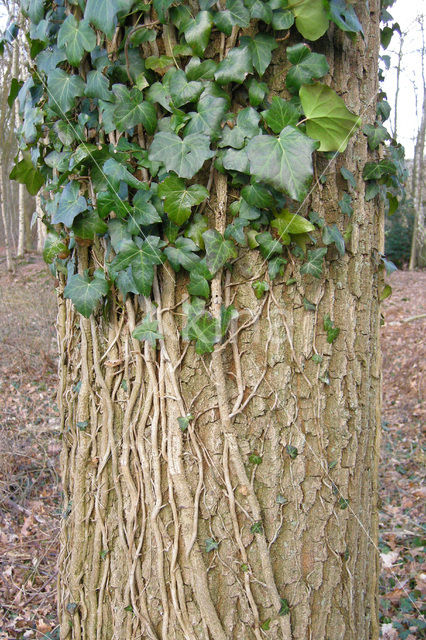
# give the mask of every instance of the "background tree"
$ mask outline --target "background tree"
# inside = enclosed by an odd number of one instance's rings
[[[30,22],[31,74],[19,93],[20,109],[25,113],[22,156],[10,175],[36,194],[44,184],[54,197],[44,202],[44,220],[49,229],[43,254],[59,277],[60,404],[63,433],[64,520],[59,571],[61,638],[229,639],[234,638],[377,638],[377,517],[376,496],[380,409],[379,299],[382,278],[383,208],[375,198],[392,193],[400,151],[396,146],[385,161],[376,158],[390,106],[382,99],[377,103],[380,2],[349,4],[333,0],[287,3],[231,0],[218,8],[208,1],[181,4],[154,0],[153,5],[125,0],[90,0],[68,5],[33,0],[22,3]]]

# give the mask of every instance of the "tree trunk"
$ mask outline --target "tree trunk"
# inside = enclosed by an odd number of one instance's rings
[[[318,180],[309,205],[330,223],[342,224],[338,204],[343,189],[340,167],[349,168],[357,178],[351,236],[343,259],[331,247],[322,279],[301,276],[297,264],[289,263],[283,280],[273,284],[261,301],[255,297],[252,282],[268,278],[265,262],[242,249],[231,273],[216,275],[212,285],[212,314],[219,313],[221,302],[233,303],[241,314],[231,325],[231,337],[210,356],[197,356],[193,346],[180,340],[182,302],[186,294],[186,280],[166,265],[158,269],[154,287],[155,307],[148,299],[130,295],[124,304],[118,293],[102,314],[86,320],[59,292],[60,404],[63,431],[62,474],[65,501],[59,565],[59,611],[62,639],[249,640],[267,638],[285,640],[365,640],[378,638],[377,469],[380,437],[379,254],[383,253],[383,220],[376,203],[365,202],[362,169],[368,158],[366,138],[359,132],[337,160],[317,159],[316,177],[327,176],[324,185]],[[329,63],[334,86],[365,122],[374,122],[379,40],[379,1],[371,1],[368,10],[363,2],[356,3],[366,34],[354,42],[344,34],[331,28],[321,42]],[[147,312],[157,319],[162,339],[158,351],[131,337],[135,326]],[[211,202],[216,228],[221,230],[229,201],[224,176],[215,175]],[[78,272],[104,261],[100,239],[90,248],[78,246]],[[282,94],[285,45],[276,51],[268,78],[274,92]],[[341,331],[336,341],[329,345],[323,325],[327,313]],[[179,428],[178,417],[189,416],[187,431]],[[315,311],[304,310],[304,298],[317,305]]]
[[[426,103],[425,60],[425,42],[423,21],[420,21],[422,36],[422,68],[423,94],[422,113],[420,127],[417,136],[414,155],[412,182],[412,195],[414,203],[414,220],[409,269],[412,270],[418,266],[420,256],[422,255],[425,245],[424,208],[423,200],[424,182],[425,181],[424,170],[425,137],[426,133]]]
[[[36,229],[37,235],[37,252],[42,253],[44,245],[46,234],[46,228],[42,221],[43,216],[43,212],[41,206],[41,198],[39,194],[35,198],[36,211],[37,217],[37,225]]]
[[[6,217],[6,213],[5,204],[6,196],[4,186],[4,180],[3,167],[1,157],[0,160],[0,195],[1,211],[2,221],[4,232],[4,243],[6,259],[6,263],[7,271],[12,272],[13,268],[10,251],[9,230]]]
[[[18,188],[18,236],[17,257],[21,257],[24,255],[25,247],[25,189],[24,184],[19,183]],[[20,74],[20,55],[19,51],[20,43],[18,37],[13,44],[13,61],[12,65],[13,69],[13,77],[19,80]],[[15,130],[17,131],[20,125],[19,106],[16,99],[14,104],[15,120]]]

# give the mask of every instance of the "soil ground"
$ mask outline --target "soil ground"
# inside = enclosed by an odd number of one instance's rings
[[[0,257],[0,640],[43,639],[57,640],[58,636],[55,607],[56,572],[55,568],[61,512],[60,486],[58,474],[58,456],[60,449],[58,412],[55,401],[56,375],[55,302],[53,279],[39,257],[34,255],[17,265],[14,275],[7,274],[4,259]],[[420,613],[421,600],[426,590],[424,498],[426,494],[424,482],[424,450],[421,431],[425,413],[422,397],[425,381],[425,351],[426,273],[399,271],[388,278],[394,293],[383,302],[384,325],[382,331],[383,365],[383,416],[382,459],[380,475],[380,550],[382,565],[380,584],[381,608],[381,633],[383,640],[416,640],[426,637],[426,625]]]

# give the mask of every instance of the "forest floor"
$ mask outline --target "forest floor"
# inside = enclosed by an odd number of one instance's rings
[[[14,276],[6,273],[4,257],[0,256],[0,640],[43,639],[58,640],[55,605],[56,573],[55,565],[58,548],[61,507],[58,461],[60,447],[58,414],[55,397],[56,377],[55,300],[52,278],[39,257],[33,255],[18,264]],[[382,566],[380,582],[382,640],[418,640],[426,637],[426,625],[418,614],[426,589],[424,500],[426,495],[424,480],[425,455],[421,445],[421,427],[425,422],[425,408],[422,402],[426,356],[425,349],[426,273],[399,271],[388,278],[394,294],[383,302],[384,325],[382,331],[384,395],[383,400],[382,461],[380,475],[380,551]]]

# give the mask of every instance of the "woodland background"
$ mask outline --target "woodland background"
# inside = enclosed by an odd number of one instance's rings
[[[18,152],[16,132],[20,124],[18,110],[7,106],[13,67],[25,78],[26,42],[18,37],[16,46],[6,44],[0,63],[0,189],[3,218],[0,227],[0,640],[28,638],[59,639],[55,612],[56,562],[60,521],[68,514],[62,513],[58,467],[60,445],[55,391],[57,383],[55,321],[56,305],[53,279],[42,259],[43,233],[38,221],[38,202],[8,177]],[[407,161],[407,198],[395,213],[386,219],[386,256],[401,269],[387,277],[394,293],[383,302],[384,324],[382,334],[384,392],[381,479],[380,549],[382,564],[380,584],[382,637],[386,640],[426,638],[426,622],[418,614],[426,589],[424,500],[426,495],[424,483],[424,448],[421,437],[425,414],[422,398],[425,376],[424,330],[426,286],[423,202],[426,194],[424,168],[425,94],[423,65],[423,86],[417,86],[419,125],[414,132],[415,158]],[[397,75],[405,72],[403,34],[396,35],[392,45],[397,61]],[[0,15],[17,19],[18,3],[1,0]],[[397,124],[394,118],[390,132],[397,135]],[[417,252],[413,261],[413,226]],[[383,50],[383,74],[388,63]],[[423,38],[421,51],[423,64],[425,48]]]

